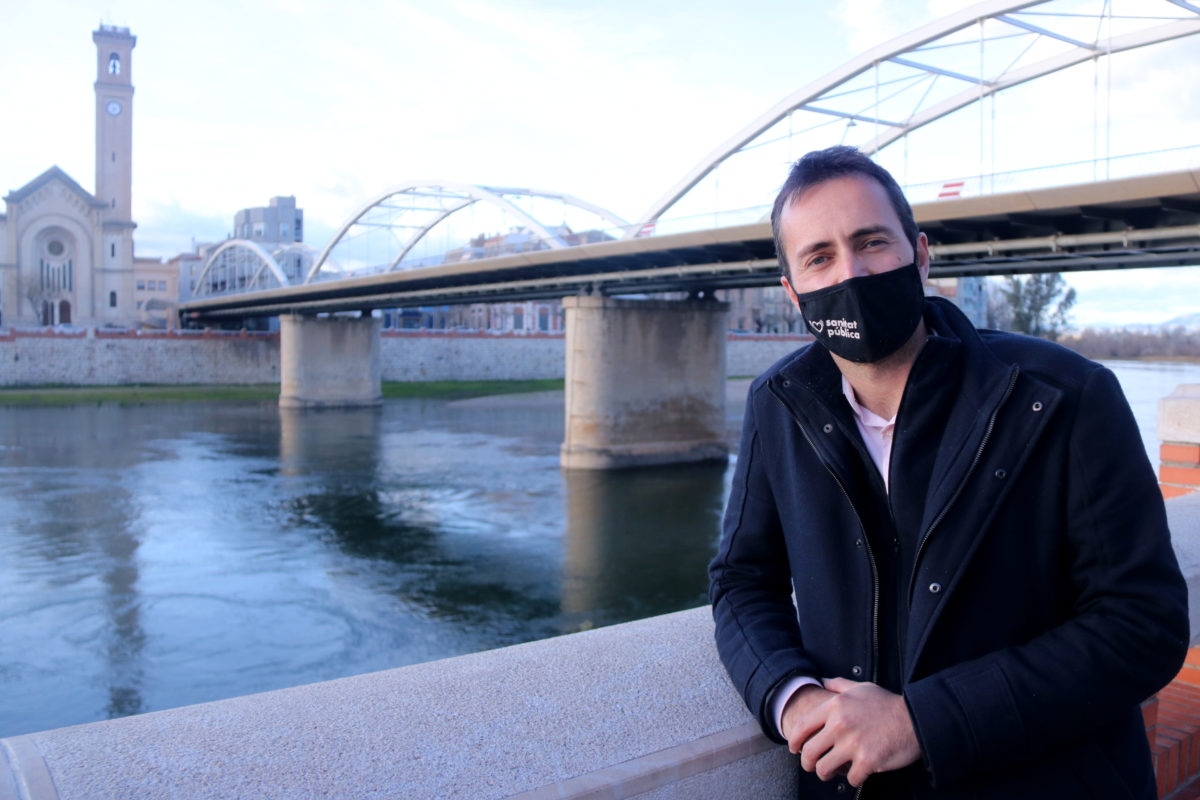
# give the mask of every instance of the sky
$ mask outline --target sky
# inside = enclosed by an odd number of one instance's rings
[[[138,40],[130,63],[134,94],[133,208],[138,256],[171,257],[198,242],[225,239],[237,209],[265,205],[272,195],[294,195],[305,213],[306,242],[320,249],[343,222],[373,196],[403,181],[435,178],[486,185],[521,186],[570,193],[633,220],[702,158],[772,105],[868,48],[971,4],[962,0],[841,0],[776,0],[567,3],[550,0],[398,0],[323,2],[312,0],[214,0],[202,4],[136,0],[41,0],[35,3],[6,3],[0,41],[12,79],[0,85],[0,104],[6,118],[0,143],[0,190],[15,190],[56,164],[88,189],[94,188],[94,47],[90,35],[100,22],[129,27]],[[1200,310],[1200,268],[1067,276],[1080,295],[1074,315],[1077,325],[1157,322]],[[1172,119],[1200,122],[1200,57],[1173,57],[1168,71],[1185,75],[1188,95],[1157,95],[1155,148],[1166,130],[1191,134]],[[1022,109],[1003,124],[1035,151],[1046,139]]]

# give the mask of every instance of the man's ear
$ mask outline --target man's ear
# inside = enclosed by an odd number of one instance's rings
[[[781,283],[794,307],[799,311],[801,310],[797,295],[789,280],[788,276],[784,275],[780,278]]]
[[[919,232],[916,243],[916,258],[922,283],[923,284],[928,281],[930,268],[930,256],[927,235],[923,232]]]

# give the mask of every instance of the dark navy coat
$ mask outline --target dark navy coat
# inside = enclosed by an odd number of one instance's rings
[[[779,742],[768,701],[773,690],[795,675],[874,680],[905,696],[922,749],[923,762],[899,774],[868,778],[862,796],[1040,798],[1154,797],[1154,782],[1139,704],[1177,674],[1189,640],[1186,588],[1171,547],[1162,498],[1127,403],[1111,371],[1051,343],[1016,335],[975,330],[957,309],[942,299],[927,299],[925,317],[932,334],[913,367],[897,414],[888,493],[864,449],[832,359],[819,345],[800,349],[757,378],[749,391],[741,444],[719,552],[709,568],[718,650],[733,682],[768,735]],[[847,787],[803,773],[801,797],[847,797]]]

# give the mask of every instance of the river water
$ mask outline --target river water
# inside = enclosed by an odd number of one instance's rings
[[[563,426],[561,394],[467,401],[389,400],[379,409],[308,412],[283,412],[273,403],[177,403],[0,409],[0,731],[1,737],[395,667],[688,608],[706,602],[705,567],[717,543],[730,470],[723,464],[607,473],[562,472],[557,464]],[[1200,382],[1200,365],[1114,363],[1153,453],[1156,401],[1182,382]],[[729,427],[736,432],[741,408],[733,403]]]

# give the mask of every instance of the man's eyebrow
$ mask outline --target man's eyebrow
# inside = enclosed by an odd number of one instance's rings
[[[851,238],[856,239],[862,238],[866,236],[878,234],[887,234],[895,237],[896,233],[891,227],[884,224],[877,224],[860,228],[856,230],[851,234]]]
[[[852,232],[850,236],[851,239],[860,239],[872,235],[885,234],[891,236],[897,236],[896,231],[889,226],[883,223],[861,227]],[[827,248],[831,246],[831,242],[826,240],[809,243],[795,254],[799,257],[803,257],[814,252]]]
[[[803,257],[811,253],[827,248],[832,244],[828,241],[818,241],[809,244],[797,252],[798,256]]]

